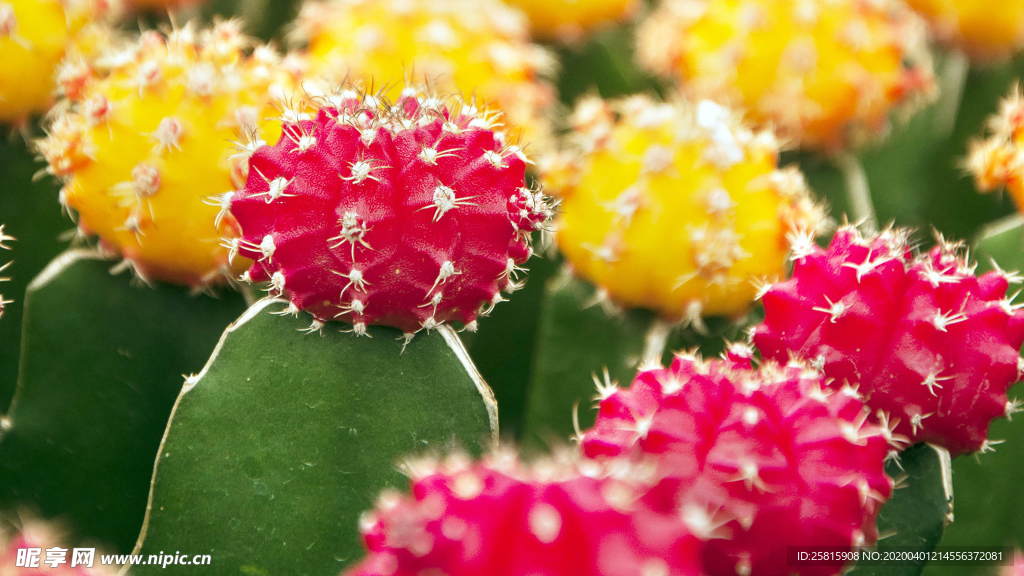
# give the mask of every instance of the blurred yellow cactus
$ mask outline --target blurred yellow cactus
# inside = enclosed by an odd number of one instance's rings
[[[967,165],[974,177],[978,188],[982,193],[1007,188],[1019,209],[1024,210],[1024,94],[1018,86],[1001,104],[1000,111],[988,121],[988,138],[971,142]]]
[[[968,56],[977,61],[1003,60],[1024,49],[1024,3],[1019,0],[908,0],[908,4],[928,20],[935,35],[941,41],[964,51]]]
[[[776,128],[782,138],[796,142],[802,147],[831,153],[857,145],[885,133],[892,109],[931,92],[934,79],[922,21],[896,0],[666,0],[646,20],[638,32],[638,57],[652,71],[677,77],[691,98],[709,98],[744,108],[752,121]]]
[[[53,103],[56,90],[54,79],[55,70],[74,43],[76,34],[91,22],[103,16],[109,5],[103,0],[0,0],[0,103],[0,122],[20,124],[32,116],[46,112]]]
[[[232,191],[244,185],[248,169],[248,156],[262,139],[273,143],[280,133],[276,104],[294,91],[299,71],[270,47],[257,47],[250,57],[243,52],[252,42],[240,33],[240,23],[231,21],[200,32],[189,25],[165,35],[151,30],[133,44],[118,46],[96,60],[93,71],[83,77],[69,75],[67,100],[47,126],[47,137],[38,143],[51,173],[66,180],[61,200],[77,214],[81,232],[98,235],[102,246],[123,256],[142,277],[195,286],[219,282],[229,267],[230,249],[221,243],[237,234],[237,225],[225,209]],[[245,263],[237,260],[233,272],[244,269]]]
[[[629,17],[638,9],[641,3],[639,0],[509,0],[510,4],[521,9],[527,14],[533,34],[537,37],[570,41],[577,40],[587,33],[601,26],[620,21]]]
[[[138,9],[159,11],[184,7],[206,2],[208,0],[123,0],[130,6]]]
[[[663,317],[699,324],[702,316],[743,314],[757,294],[756,281],[782,276],[791,242],[812,242],[823,216],[820,208],[811,201],[803,176],[796,168],[778,169],[779,146],[771,132],[754,132],[742,125],[737,115],[712,101],[660,103],[638,96],[611,103],[592,97],[579,102],[572,118],[573,171],[555,166],[562,176],[548,182],[562,198],[562,213],[556,226],[558,246],[577,274],[599,286],[614,302],[657,310]]]
[[[298,43],[308,45],[312,76],[322,76],[333,82],[344,80],[370,82],[391,87],[384,93],[391,99],[397,98],[403,86],[425,80],[438,92],[458,92],[504,111],[511,130],[522,130],[522,139],[534,151],[549,148],[551,139],[547,111],[555,102],[554,88],[544,79],[554,71],[554,57],[539,46],[529,42],[525,16],[497,0],[432,0],[428,3],[405,0],[317,0],[304,5],[291,36]]]

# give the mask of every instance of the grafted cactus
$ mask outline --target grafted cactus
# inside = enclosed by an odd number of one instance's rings
[[[347,321],[358,335],[365,334],[367,325],[380,324],[401,328],[407,341],[418,331],[454,321],[474,332],[478,315],[485,315],[502,300],[501,291],[511,292],[521,286],[520,267],[531,255],[532,232],[546,226],[552,214],[548,199],[541,191],[528,188],[525,179],[526,155],[500,131],[501,116],[454,97],[440,97],[410,88],[393,104],[382,94],[367,94],[345,86],[312,102],[315,117],[286,123],[277,145],[257,148],[250,161],[250,176],[244,190],[223,196],[222,204],[239,222],[243,232],[231,250],[254,261],[244,280],[269,283],[272,295],[288,295],[294,309],[312,312],[316,331],[331,319]]]
[[[86,236],[97,235],[103,248],[124,258],[127,265],[143,278],[201,287],[224,282],[232,274],[224,239],[237,236],[237,226],[229,214],[218,218],[219,206],[213,198],[246,182],[248,152],[242,142],[250,137],[274,139],[279,132],[274,105],[295,90],[300,65],[265,45],[243,53],[253,41],[242,35],[240,21],[229,21],[198,31],[191,23],[166,35],[152,30],[128,45],[115,45],[92,66],[64,79],[66,100],[47,126],[48,136],[38,143],[51,174],[65,180],[61,201],[77,215],[79,231]]]
[[[763,298],[766,314],[764,322],[753,331],[753,340],[764,357],[781,362],[793,357],[803,358],[824,370],[835,388],[853,384],[866,396],[874,421],[913,442],[930,442],[946,447],[953,456],[990,449],[988,426],[994,418],[1013,415],[1020,405],[1007,399],[1007,390],[1024,376],[1024,361],[1018,353],[1024,340],[1024,314],[1006,293],[1011,283],[1020,282],[1020,277],[998,270],[975,277],[975,265],[964,257],[961,244],[944,242],[927,253],[913,254],[907,230],[888,230],[877,237],[865,237],[852,227],[841,228],[826,250],[810,243],[794,253],[793,278],[766,288]],[[885,339],[865,341],[864,334],[885,334]]]

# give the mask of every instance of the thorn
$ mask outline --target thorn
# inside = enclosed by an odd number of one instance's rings
[[[594,397],[594,401],[601,402],[612,396],[619,388],[619,382],[611,380],[608,367],[603,367],[602,372],[602,378],[599,378],[596,372],[592,374],[592,379],[598,394]]]
[[[912,434],[917,434],[919,428],[923,428],[923,420],[933,415],[933,413],[926,414],[916,414],[912,416],[910,421],[912,429]]]
[[[308,335],[314,332],[319,332],[322,337],[323,335],[323,331],[324,323],[314,319],[309,327],[297,330]]]
[[[1021,411],[1022,401],[1015,398],[1011,399],[1006,403],[1004,413],[1008,420],[1012,421],[1012,415],[1016,413]]]
[[[933,326],[940,331],[947,332],[947,326],[964,321],[968,318],[962,313],[953,314],[949,314],[937,311],[931,321]]]
[[[954,378],[953,376],[939,377],[937,372],[931,372],[926,377],[922,384],[928,388],[931,395],[936,396],[935,388],[942,389],[942,386],[937,383],[940,382],[947,381]]]
[[[356,290],[365,291],[367,285],[373,285],[364,279],[363,272],[353,267],[349,273],[345,274],[337,271],[331,270],[332,273],[347,279],[350,280],[341,291],[340,295],[344,295],[345,291],[351,286],[355,286]]]
[[[404,334],[395,340],[402,340],[402,346],[400,354],[404,354],[407,346],[415,337],[415,333],[402,333]]]
[[[17,239],[4,233],[4,225],[0,224],[0,249],[10,250],[12,248],[4,243],[14,241]]]
[[[825,301],[830,305],[826,308],[820,307],[813,307],[812,310],[828,314],[830,317],[830,322],[835,323],[839,318],[843,316],[848,309],[848,307],[841,299],[833,303],[826,294]]]
[[[991,440],[988,439],[984,440],[980,449],[979,448],[979,453],[982,454],[991,452],[995,452],[994,446],[1002,444],[1006,441],[1004,440]]]

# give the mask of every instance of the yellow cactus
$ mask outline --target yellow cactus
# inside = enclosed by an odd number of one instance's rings
[[[385,95],[394,100],[410,79],[417,83],[425,79],[438,92],[458,92],[478,98],[482,104],[503,109],[512,130],[522,130],[522,141],[530,144],[533,151],[547,148],[551,139],[546,112],[555,102],[555,91],[545,78],[553,72],[554,59],[545,49],[529,42],[525,19],[521,13],[496,0],[433,0],[426,2],[407,0],[329,0],[309,2],[303,6],[292,35],[296,43],[308,45],[311,62],[311,75],[322,76],[333,82],[347,80],[391,86]]]
[[[527,15],[534,35],[543,38],[571,41],[577,40],[588,32],[605,25],[629,18],[642,3],[637,0],[509,0],[510,4],[523,10]]]
[[[91,21],[101,17],[108,6],[103,0],[0,0],[0,103],[0,122],[16,124],[22,123],[32,116],[46,112],[53,104],[56,87],[53,79],[55,70],[64,57],[79,31]]]
[[[946,43],[962,50],[975,61],[1003,60],[1024,49],[1024,3],[1019,0],[909,0],[908,4],[928,20],[936,37]]]
[[[665,0],[638,31],[638,58],[652,71],[677,77],[692,98],[709,98],[744,108],[752,121],[776,128],[781,137],[808,148],[831,153],[863,143],[886,132],[890,112],[900,104],[913,102],[932,92],[934,77],[924,35],[923,22],[896,0],[703,0]]]
[[[1019,87],[1015,87],[1011,94],[1001,104],[1000,111],[989,120],[988,125],[989,136],[985,139],[972,142],[967,164],[975,179],[976,185],[981,192],[989,192],[1007,188],[1019,209],[1024,211],[1024,95]]]
[[[559,187],[563,210],[556,227],[558,247],[577,274],[594,283],[616,303],[655,310],[668,319],[689,321],[700,327],[701,316],[743,314],[754,300],[759,280],[782,276],[791,242],[812,242],[822,218],[822,210],[811,201],[802,175],[797,168],[778,169],[779,144],[770,132],[753,132],[742,125],[734,113],[710,101],[657,103],[646,97],[637,96],[610,104],[593,97],[581,101],[574,114],[575,176]]]
[[[238,22],[224,22],[199,33],[190,25],[167,34],[146,31],[136,43],[113,50],[97,59],[93,73],[72,83],[75,89],[48,125],[47,137],[38,143],[52,173],[66,180],[61,197],[66,206],[77,213],[80,231],[98,236],[102,246],[123,256],[142,277],[199,287],[222,280],[229,263],[229,251],[221,241],[237,234],[237,225],[217,198],[244,185],[250,152],[261,139],[274,142],[280,133],[276,104],[295,89],[297,73],[270,47],[257,47],[250,57],[242,52],[252,42],[241,34]],[[246,263],[237,261],[232,272],[243,270]]]

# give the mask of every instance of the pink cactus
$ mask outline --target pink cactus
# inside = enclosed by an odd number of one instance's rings
[[[1009,387],[1020,379],[1023,364],[1018,352],[1024,338],[1024,314],[1005,297],[1009,283],[1018,279],[1000,270],[975,277],[974,266],[961,257],[959,245],[944,242],[926,254],[916,254],[908,247],[906,231],[890,230],[875,238],[863,238],[854,227],[841,228],[826,251],[808,242],[794,254],[795,268],[791,279],[769,287],[762,298],[767,316],[752,338],[765,358],[783,361],[793,356],[802,357],[822,368],[834,387],[853,386],[863,393],[876,421],[912,442],[932,442],[946,447],[953,456],[989,448],[988,427],[992,419],[1013,413],[1017,405],[1006,398]]]
[[[381,497],[376,510],[363,518],[362,527],[370,555],[347,576],[422,576],[430,573],[451,576],[508,576],[528,574],[550,576],[685,576],[701,574],[698,564],[700,544],[673,515],[663,515],[644,507],[642,500],[650,479],[644,470],[620,461],[606,467],[592,462],[549,461],[526,469],[512,454],[499,454],[475,465],[460,457],[439,464],[430,462],[410,466],[413,497],[389,493]]]
[[[628,390],[609,385],[600,389],[600,410],[595,426],[581,437],[584,454],[594,458],[654,458],[664,479],[645,499],[656,510],[675,510],[693,534],[705,538],[704,567],[712,576],[815,574],[836,574],[841,566],[787,567],[787,546],[834,546],[850,548],[876,541],[876,515],[893,490],[883,469],[888,447],[885,431],[865,423],[867,411],[850,387],[835,392],[825,388],[825,378],[811,368],[794,364],[781,366],[769,361],[756,370],[751,367],[749,347],[734,344],[726,360],[705,361],[693,355],[677,355],[670,367],[642,370]]]
[[[82,548],[86,555],[74,554],[77,550],[63,541],[62,530],[50,523],[30,521],[15,532],[6,528],[0,530],[0,576],[114,576],[116,569],[101,565],[101,552],[93,548]],[[91,550],[91,558],[87,551]]]
[[[525,186],[526,157],[518,146],[506,141],[499,129],[500,115],[480,110],[457,98],[441,98],[407,89],[397,104],[348,88],[311,102],[317,113],[311,120],[304,110],[294,111],[295,122],[287,123],[277,145],[259,147],[251,157],[247,186],[222,200],[238,221],[244,234],[234,249],[255,261],[247,276],[250,281],[269,281],[273,293],[286,294],[296,308],[311,311],[318,324],[337,318],[351,323],[356,334],[364,334],[367,325],[380,324],[401,328],[409,339],[418,330],[456,321],[474,330],[476,318],[502,299],[500,291],[518,288],[519,265],[531,257],[531,232],[543,227],[552,214],[546,196]]]

